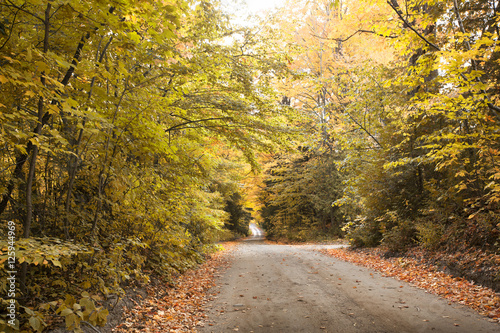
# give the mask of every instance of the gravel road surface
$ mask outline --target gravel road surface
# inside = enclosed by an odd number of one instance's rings
[[[241,243],[232,255],[231,266],[218,277],[218,286],[211,290],[214,299],[207,305],[209,318],[204,327],[199,327],[199,332],[305,332],[337,332],[341,333],[360,332],[462,332],[467,333],[500,332],[500,325],[492,323],[465,307],[455,304],[450,305],[448,301],[411,286],[410,284],[386,277],[372,270],[347,263],[314,251],[318,246],[296,246],[267,244],[260,235]]]

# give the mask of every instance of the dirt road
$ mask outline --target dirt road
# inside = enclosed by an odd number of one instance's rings
[[[372,270],[352,265],[314,251],[314,246],[294,246],[266,244],[261,237],[248,240],[239,245],[231,260],[233,264],[219,277],[218,286],[212,290],[214,297],[207,307],[209,318],[204,327],[199,327],[199,332],[281,332],[285,333],[298,332],[337,332],[341,333],[360,332],[462,332],[466,333],[489,332],[500,332],[500,325],[492,323],[468,309],[457,305],[451,305],[445,300],[392,278],[384,277]]]

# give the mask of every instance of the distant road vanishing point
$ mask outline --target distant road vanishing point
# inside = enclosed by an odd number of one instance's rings
[[[262,238],[264,237],[264,233],[256,224],[252,223],[250,223],[249,228],[253,239],[254,238]]]

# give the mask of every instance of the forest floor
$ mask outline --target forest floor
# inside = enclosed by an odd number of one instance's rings
[[[91,327],[85,324],[81,324],[83,332],[87,333],[136,332],[152,333],[181,332],[195,332],[197,326],[202,325],[207,316],[203,310],[209,299],[209,289],[215,286],[216,279],[224,268],[228,266],[232,251],[236,248],[237,242],[226,242],[221,245],[222,250],[209,255],[207,261],[195,269],[191,269],[175,278],[173,285],[168,284],[157,278],[153,277],[148,285],[128,289],[126,296],[119,301],[108,302],[109,313],[106,325],[102,327]],[[56,328],[49,331],[51,333],[69,333],[65,328]]]
[[[211,255],[206,262],[195,269],[189,270],[177,278],[174,286],[168,286],[157,282],[147,287],[147,296],[135,301],[135,307],[125,307],[122,312],[120,324],[108,330],[101,331],[104,332],[192,332],[196,331],[196,327],[202,324],[206,317],[203,309],[208,301],[208,290],[215,286],[215,279],[219,276],[219,272],[229,265],[229,260],[232,252],[235,248],[237,242],[224,242],[222,246],[222,250]]]

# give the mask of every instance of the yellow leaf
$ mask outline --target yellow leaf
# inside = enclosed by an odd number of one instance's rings
[[[34,64],[38,67],[38,70],[42,72],[46,71],[48,67],[47,66],[44,62],[40,61],[38,61]]]
[[[81,284],[81,286],[82,288],[87,289],[91,287],[92,286],[90,282],[87,280],[85,281]]]
[[[25,146],[21,145],[15,145],[15,146],[21,153],[26,154],[26,150]]]
[[[51,114],[57,114],[59,111],[59,109],[57,105],[52,105],[52,104],[48,106],[48,110],[47,111]]]
[[[29,321],[30,325],[34,330],[38,332],[42,332],[43,328],[44,328],[42,322],[39,318],[35,317],[30,317]]]

